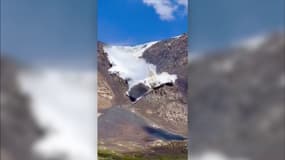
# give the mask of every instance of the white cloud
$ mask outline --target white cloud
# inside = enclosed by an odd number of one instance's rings
[[[154,8],[156,12],[160,17],[163,20],[170,20],[174,19],[174,15],[173,14],[177,7],[177,6],[172,4],[169,0],[143,0],[143,1],[146,5],[154,7]]]
[[[171,20],[175,19],[175,12],[177,12],[179,7],[185,8],[183,9],[187,8],[188,2],[188,0],[177,0],[173,1],[169,0],[143,0],[143,3],[154,8],[156,13],[158,14],[161,20]]]
[[[188,5],[188,0],[177,0],[177,3],[185,7],[186,9]]]

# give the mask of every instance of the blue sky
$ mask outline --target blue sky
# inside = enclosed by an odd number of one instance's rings
[[[165,39],[186,32],[190,27],[190,51],[199,53],[211,49],[227,47],[237,41],[261,34],[262,34],[284,29],[284,0],[190,0],[189,16],[187,17],[186,8],[187,0],[98,0],[98,8],[96,8],[96,0],[5,0],[1,0],[1,51],[20,59],[35,63],[41,63],[45,61],[53,62],[56,61],[62,62],[67,61],[81,65],[86,63],[93,64],[96,60],[96,33],[98,33],[98,39],[107,43],[116,44],[136,44],[154,40]],[[190,22],[188,27],[188,17]]]
[[[104,42],[112,44],[137,44],[149,41],[163,39],[171,37],[176,36],[183,33],[187,33],[188,28],[187,5],[187,0],[182,0],[179,4],[179,0],[170,0],[164,1],[170,3],[164,3],[160,0],[107,0],[109,1],[102,0],[98,0],[98,39]]]
[[[234,43],[250,37],[282,30],[284,31],[285,19],[285,7],[284,0],[191,0],[190,3],[191,8],[190,17],[190,50],[194,52],[201,52],[208,50],[227,47]]]
[[[173,13],[170,19],[163,19],[157,11],[160,2],[170,2],[169,6],[177,6],[178,0],[108,0],[110,1],[98,0],[98,39],[105,42],[113,44],[136,44],[148,41],[168,38],[172,36],[187,32],[189,27],[190,35],[190,51],[194,53],[200,53],[209,50],[228,47],[233,44],[248,38],[277,31],[283,30],[285,15],[284,11],[285,7],[284,0],[196,0],[190,0],[189,15],[187,16],[184,5],[179,5]],[[156,1],[151,5],[147,4]]]
[[[30,62],[38,64],[48,64],[69,63],[79,65],[85,65],[94,63],[96,55],[96,2],[93,0],[30,0],[1,0],[1,51],[22,61],[26,62]]]

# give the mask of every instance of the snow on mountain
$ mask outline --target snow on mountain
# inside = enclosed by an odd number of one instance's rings
[[[155,42],[151,42],[139,45],[133,46],[104,46],[104,50],[108,55],[108,59],[112,65],[112,66],[109,70],[110,73],[116,74],[120,77],[128,82],[129,88],[129,92],[131,88],[140,83],[142,83],[150,88],[155,88],[167,83],[174,83],[178,76],[173,74],[168,74],[167,72],[157,73],[155,65],[148,63],[142,58],[142,54],[150,47],[157,43],[157,41],[153,41]]]
[[[269,36],[265,34],[258,34],[260,35],[256,35],[252,37],[244,39],[238,42],[237,41],[236,47],[238,47],[246,49],[252,51],[259,48],[261,46],[268,40]]]
[[[19,80],[22,90],[31,97],[31,105],[34,116],[41,127],[46,128],[46,135],[35,144],[34,148],[37,153],[47,158],[65,158],[68,160],[91,160],[96,159],[97,144],[96,143],[97,136],[96,127],[97,123],[96,106],[97,101],[96,98],[96,73],[92,72],[78,71],[70,71],[45,69],[36,73],[32,72],[22,72],[19,77]]]
[[[249,159],[243,158],[237,158],[229,157],[221,153],[214,151],[207,151],[209,152],[205,152],[200,155],[195,155],[191,156],[191,160],[247,160]]]

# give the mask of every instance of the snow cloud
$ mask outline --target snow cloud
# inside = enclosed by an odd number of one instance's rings
[[[96,95],[96,72],[92,71],[71,71],[63,69],[56,69],[46,68],[48,69],[37,70],[37,72],[21,72],[19,76],[19,81],[22,91],[31,97],[31,108],[36,121],[47,133],[34,144],[34,151],[44,157],[44,159],[58,159],[73,160],[92,160],[96,159],[97,152],[97,145],[95,144],[97,137],[97,113],[96,106],[97,102]]]
[[[156,13],[158,14],[161,20],[165,20],[167,21],[174,20],[175,18],[175,13],[181,9],[181,8],[185,10],[186,9],[187,9],[188,4],[188,0],[173,0],[175,1],[167,0],[143,0],[143,3],[154,8]]]

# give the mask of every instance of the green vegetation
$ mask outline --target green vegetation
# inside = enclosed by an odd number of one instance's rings
[[[174,154],[170,154],[166,153],[158,155],[157,154],[153,155],[155,154],[140,153],[124,154],[115,153],[115,152],[107,150],[99,150],[98,152],[99,160],[187,160],[187,154],[179,154],[181,155]]]

